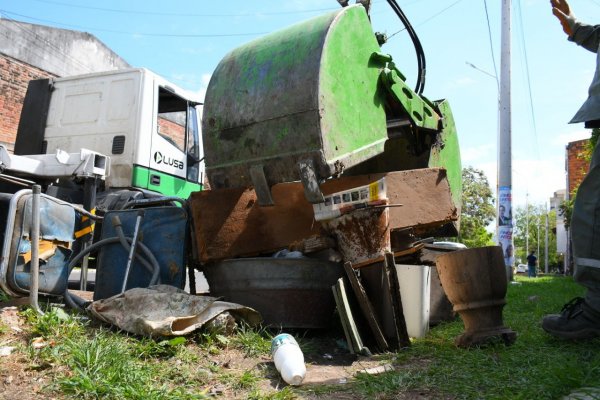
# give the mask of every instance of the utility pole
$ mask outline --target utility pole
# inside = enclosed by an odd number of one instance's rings
[[[529,255],[529,212],[528,197],[528,193],[526,193],[526,254]]]
[[[541,222],[538,218],[537,222],[538,228],[538,234],[536,238],[535,239],[536,242],[538,242],[538,260],[539,258],[541,253],[540,252],[540,222]]]
[[[498,152],[498,180],[497,193],[498,205],[497,238],[505,253],[505,263],[508,279],[512,279],[512,268],[514,263],[513,248],[514,250],[512,212],[512,165],[511,142],[511,0],[502,0],[501,49],[499,123]],[[507,224],[505,218],[509,219]]]
[[[545,272],[547,275],[548,271],[548,235],[549,227],[548,212],[547,203],[545,206],[546,215],[545,213],[545,255],[544,259],[545,265]]]

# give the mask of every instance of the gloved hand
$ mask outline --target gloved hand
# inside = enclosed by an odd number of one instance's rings
[[[553,14],[558,18],[563,28],[563,31],[570,37],[573,33],[573,29],[572,25],[575,17],[571,12],[570,8],[566,0],[551,0],[552,10]]]

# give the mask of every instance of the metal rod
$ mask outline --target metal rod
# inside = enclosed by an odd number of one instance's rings
[[[41,188],[39,185],[33,185],[32,190],[32,222],[30,230],[31,248],[30,275],[30,286],[29,295],[30,304],[38,313],[44,315],[38,303],[39,275],[39,241],[40,219],[40,207],[39,203]]]
[[[86,210],[93,214],[93,210],[95,209],[96,198],[97,180],[96,176],[90,178],[86,178],[84,182],[84,196],[83,205]],[[80,279],[80,290],[87,291],[89,257],[87,254],[82,261]],[[81,251],[83,251],[92,244],[93,238],[93,230],[88,234],[84,235],[80,240],[82,241]],[[90,218],[89,223],[93,225],[93,221]]]
[[[144,216],[144,211],[140,210],[136,218],[136,222],[135,226],[131,245],[127,262],[121,293],[123,293],[126,289],[127,282],[129,278],[131,268],[133,260],[135,256],[135,252],[137,244],[141,222]]]

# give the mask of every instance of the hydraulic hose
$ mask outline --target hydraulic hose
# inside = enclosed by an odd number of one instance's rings
[[[418,69],[418,73],[417,82],[415,88],[415,92],[418,94],[422,94],[425,85],[426,65],[424,51],[417,35],[409,20],[395,0],[387,0],[388,3],[405,27],[414,45],[417,57]]]

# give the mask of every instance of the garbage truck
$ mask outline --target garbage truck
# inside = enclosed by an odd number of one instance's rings
[[[252,41],[229,52],[222,60],[213,73],[207,89],[202,123],[207,177],[212,189],[254,186],[262,205],[272,204],[269,188],[278,183],[302,180],[306,196],[311,203],[321,203],[325,200],[318,185],[330,177],[434,167],[446,167],[455,203],[460,208],[461,178],[460,154],[457,133],[448,100],[431,101],[423,95],[425,66],[421,46],[410,24],[394,0],[390,0],[393,10],[398,13],[414,40],[420,67],[416,88],[411,88],[391,56],[381,49],[386,36],[373,32],[365,2],[346,6],[339,10],[322,15]]]
[[[450,106],[445,99],[432,101],[423,95],[425,65],[421,50],[417,52],[420,69],[416,87],[412,89],[390,55],[381,50],[386,35],[374,33],[368,16],[369,2],[362,1],[325,14],[254,40],[229,52],[216,67],[209,82],[200,119],[200,101],[142,68],[73,77],[33,81],[26,97],[14,151],[4,162],[3,186],[6,227],[18,220],[21,232],[5,231],[2,263],[0,267],[0,287],[11,294],[25,295],[31,244],[27,232],[33,211],[20,211],[26,201],[16,200],[13,194],[20,187],[40,183],[48,203],[58,203],[51,211],[55,219],[65,205],[83,204],[90,211],[94,206],[107,211],[98,239],[124,243],[126,267],[114,267],[108,278],[117,281],[120,289],[110,288],[104,294],[126,289],[129,267],[156,278],[158,268],[163,282],[181,283],[182,258],[140,262],[134,257],[137,239],[155,244],[153,253],[164,254],[167,243],[183,244],[190,225],[184,224],[170,230],[158,229],[149,212],[145,217],[134,213],[116,215],[130,224],[126,240],[121,240],[120,222],[108,215],[128,203],[158,194],[185,199],[198,193],[206,179],[215,195],[222,190],[253,187],[261,207],[266,208],[276,205],[271,190],[275,184],[300,181],[307,202],[314,204],[327,204],[322,185],[333,178],[442,167],[449,183],[453,208],[436,233],[451,236],[459,229],[461,170],[458,138]],[[43,154],[47,163],[60,163],[60,159],[76,160],[82,149],[110,165],[109,171],[89,174],[41,177],[20,168],[11,168],[11,161]],[[65,241],[72,226],[69,221],[66,230],[56,233],[51,225],[43,235],[58,257],[51,264],[57,269],[55,282],[62,282],[79,252],[59,254],[56,242]],[[195,229],[216,216],[211,213],[202,222],[194,219]],[[46,291],[53,294],[64,292],[65,285],[54,285],[59,289]],[[150,279],[139,279],[131,284],[148,284]],[[97,259],[111,261],[114,257],[100,255]],[[206,235],[215,239],[223,230]],[[222,206],[217,215],[227,211]],[[392,9],[401,16],[398,6]]]

